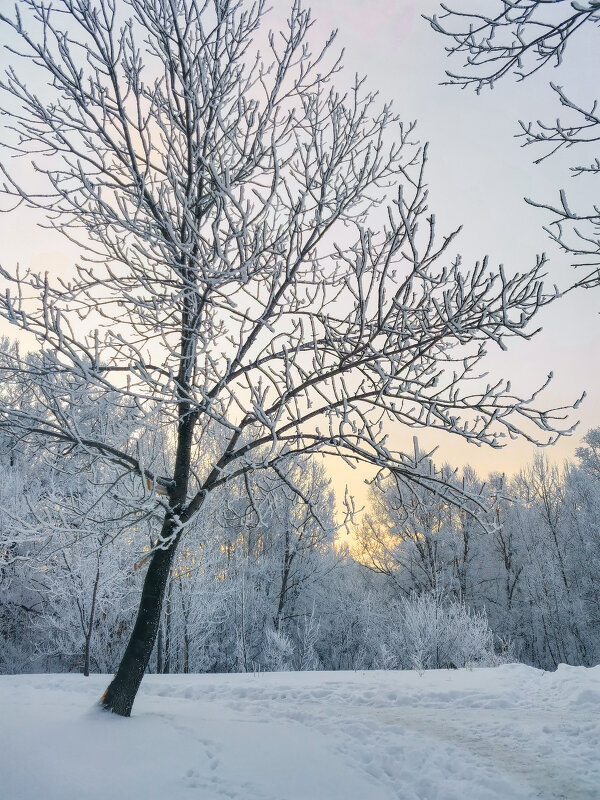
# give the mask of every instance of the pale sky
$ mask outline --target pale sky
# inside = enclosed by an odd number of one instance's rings
[[[584,38],[569,51],[561,74],[551,70],[518,85],[511,79],[478,97],[472,91],[440,86],[446,65],[443,39],[432,32],[420,14],[436,12],[439,3],[427,0],[323,0],[313,4],[316,37],[339,27],[338,45],[346,47],[344,81],[356,72],[367,75],[370,87],[379,89],[382,100],[392,99],[396,110],[407,120],[417,119],[420,139],[430,141],[429,162],[430,208],[437,216],[439,231],[450,231],[462,223],[464,228],[457,247],[467,264],[488,253],[492,263],[504,263],[508,271],[523,270],[534,263],[536,253],[546,250],[550,257],[551,280],[566,285],[572,272],[567,259],[560,255],[541,229],[548,216],[524,204],[523,195],[554,202],[561,186],[591,203],[595,186],[575,183],[566,167],[581,158],[574,151],[538,166],[532,165],[533,148],[522,149],[514,138],[518,119],[554,119],[558,108],[547,83],[551,79],[573,90],[582,102],[593,99],[598,60],[596,42]],[[514,388],[525,394],[540,385],[551,370],[556,377],[544,396],[547,407],[572,403],[585,390],[588,397],[571,419],[581,421],[577,433],[546,452],[556,461],[572,456],[582,434],[600,424],[600,373],[597,354],[600,348],[600,289],[576,293],[551,307],[538,319],[544,330],[531,342],[515,342],[508,353],[490,353],[488,364],[491,377],[511,378]],[[69,269],[77,254],[59,235],[35,228],[32,213],[22,211],[0,216],[1,260],[9,268],[19,263],[55,273]],[[534,447],[522,442],[511,442],[501,451],[469,446],[456,437],[432,435],[417,431],[424,447],[439,446],[436,463],[448,462],[459,467],[469,462],[484,476],[491,470],[512,473],[532,458]],[[346,479],[359,498],[364,497],[362,477],[342,468],[336,471],[337,481]],[[392,431],[392,446],[412,448],[413,429]],[[276,27],[292,0],[272,0],[271,24]],[[463,6],[489,7],[489,0],[460,0]],[[15,335],[4,324],[0,332]],[[7,64],[6,52],[0,58]]]

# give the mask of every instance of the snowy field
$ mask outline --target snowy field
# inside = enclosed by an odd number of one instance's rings
[[[508,665],[496,668],[452,671],[410,672],[273,673],[257,675],[208,675],[146,676],[131,719],[118,718],[92,706],[107,684],[105,676],[44,675],[0,677],[0,797],[5,800],[261,800],[516,800],[523,798],[578,800],[600,798],[600,668],[561,667],[553,674],[518,665]]]

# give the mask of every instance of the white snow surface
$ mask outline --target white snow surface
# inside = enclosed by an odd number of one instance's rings
[[[517,664],[485,669],[419,672],[332,672],[146,676],[129,720],[101,710],[94,704],[107,684],[108,676],[50,675],[0,676],[0,799],[7,800],[223,800],[476,800],[589,800],[600,797],[600,668],[560,666],[554,674]]]

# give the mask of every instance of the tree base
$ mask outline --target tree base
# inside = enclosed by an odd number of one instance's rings
[[[126,717],[130,717],[134,700],[137,692],[137,688],[123,686],[120,692],[118,686],[116,686],[117,678],[115,677],[109,685],[100,699],[99,704],[102,708],[113,713]]]
[[[144,581],[138,614],[128,643],[117,672],[101,699],[100,704],[103,708],[119,715],[127,717],[131,715],[133,704],[151,655],[159,627],[162,603],[171,565],[179,538],[177,536],[168,550],[157,549],[153,554]],[[172,537],[175,525],[172,517],[167,515],[163,524],[162,537],[165,541]]]

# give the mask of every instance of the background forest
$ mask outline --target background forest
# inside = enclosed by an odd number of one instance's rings
[[[544,454],[510,480],[493,474],[486,483],[470,467],[457,474],[446,468],[443,479],[473,499],[476,516],[427,491],[407,497],[389,480],[372,484],[369,507],[341,525],[323,459],[299,456],[281,471],[243,476],[213,494],[195,520],[171,570],[158,638],[149,667],[152,672],[224,672],[273,670],[428,668],[494,664],[513,659],[549,670],[561,663],[590,666],[600,659],[600,427],[586,434],[575,461],[558,467]],[[129,471],[92,456],[73,454],[70,445],[46,451],[4,431],[1,445],[0,524],[0,669],[3,673],[53,671],[114,672],[131,629],[156,516],[161,511],[159,490],[148,481],[144,499]],[[161,440],[163,427],[137,429],[136,410],[108,397],[90,399],[82,385],[63,385],[62,401],[73,411],[81,436],[103,433],[136,442],[140,457],[152,464],[169,457],[170,442]],[[20,400],[43,408],[43,396]],[[36,361],[32,356],[29,380],[35,381]],[[3,353],[13,350],[5,341]]]

